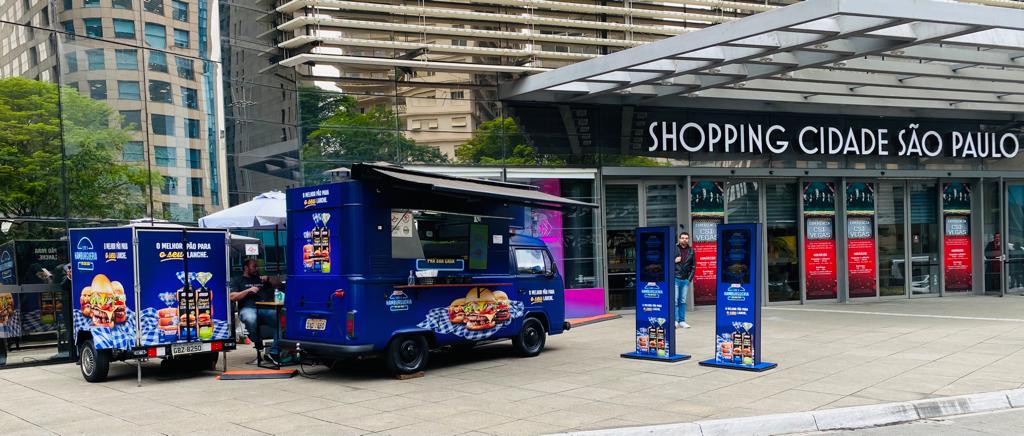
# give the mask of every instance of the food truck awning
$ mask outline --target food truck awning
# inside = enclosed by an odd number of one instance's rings
[[[820,104],[899,108],[911,110],[948,110],[1022,114],[1024,105],[1024,10],[951,2],[916,0],[810,0],[639,46],[531,76],[501,86],[500,96],[503,100],[655,106],[673,106],[714,103],[723,105]]]
[[[567,207],[578,207],[597,208],[596,204],[588,203],[561,197],[541,192],[534,186],[511,183],[438,175],[411,170],[395,166],[378,164],[355,164],[352,168],[352,177],[356,179],[384,180],[396,187],[418,189],[470,197],[480,197],[497,199],[532,207],[552,209],[559,209]]]

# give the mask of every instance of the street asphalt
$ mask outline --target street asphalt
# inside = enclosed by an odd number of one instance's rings
[[[436,353],[423,378],[399,380],[387,376],[378,360],[350,362],[335,368],[305,367],[306,375],[284,380],[218,381],[215,373],[166,373],[153,361],[144,366],[143,387],[136,387],[134,367],[123,363],[112,365],[110,381],[100,384],[84,383],[75,364],[0,370],[0,434],[232,434],[537,434],[650,425],[865,405],[1024,388],[1024,297],[959,296],[847,304],[818,304],[768,307],[764,311],[763,359],[779,363],[778,369],[757,373],[701,367],[696,362],[713,356],[713,310],[698,310],[687,317],[693,329],[681,330],[681,352],[694,355],[692,360],[673,364],[623,359],[618,354],[633,350],[633,315],[586,326],[549,338],[547,350],[537,358],[514,358],[510,343],[496,343],[461,353]],[[230,369],[252,369],[243,363],[255,355],[251,348],[229,353]]]

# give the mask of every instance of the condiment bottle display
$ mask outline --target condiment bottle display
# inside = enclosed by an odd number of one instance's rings
[[[195,274],[195,279],[199,284],[199,288],[196,292],[196,323],[198,327],[198,338],[204,340],[208,340],[213,337],[214,329],[213,323],[212,292],[206,285],[212,277],[212,273],[208,272],[199,272]]]
[[[732,333],[733,353],[733,361],[736,363],[742,363],[742,333],[738,329]]]
[[[176,274],[183,285],[177,292],[177,297],[179,312],[178,334],[179,340],[191,340],[197,338],[195,327],[196,319],[195,311],[196,309],[196,291],[191,287],[192,273],[187,278],[183,271]]]
[[[312,272],[321,272],[321,257],[320,234],[320,225],[319,227],[320,216],[318,213],[313,215],[314,226],[311,232],[313,248],[313,261]]]
[[[330,231],[327,225],[330,218],[330,213],[321,213],[321,219],[322,225],[320,233],[321,239],[321,267],[320,271],[324,273],[330,273],[331,269],[330,260]]]

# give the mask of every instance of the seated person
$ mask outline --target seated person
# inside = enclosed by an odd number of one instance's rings
[[[234,278],[230,285],[230,300],[238,303],[239,311],[239,317],[245,326],[250,338],[254,341],[261,339],[274,339],[272,345],[266,357],[276,363],[279,356],[278,340],[279,336],[279,326],[276,321],[274,308],[257,308],[255,302],[260,301],[274,301],[274,289],[268,278],[259,275],[259,265],[256,259],[248,258],[243,264],[243,274]]]

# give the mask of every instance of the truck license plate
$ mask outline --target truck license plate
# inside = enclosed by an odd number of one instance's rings
[[[324,331],[326,327],[326,319],[307,318],[305,325],[306,330],[313,330]]]
[[[182,355],[189,354],[198,353],[203,351],[202,343],[183,343],[179,344],[171,344],[171,355]]]

